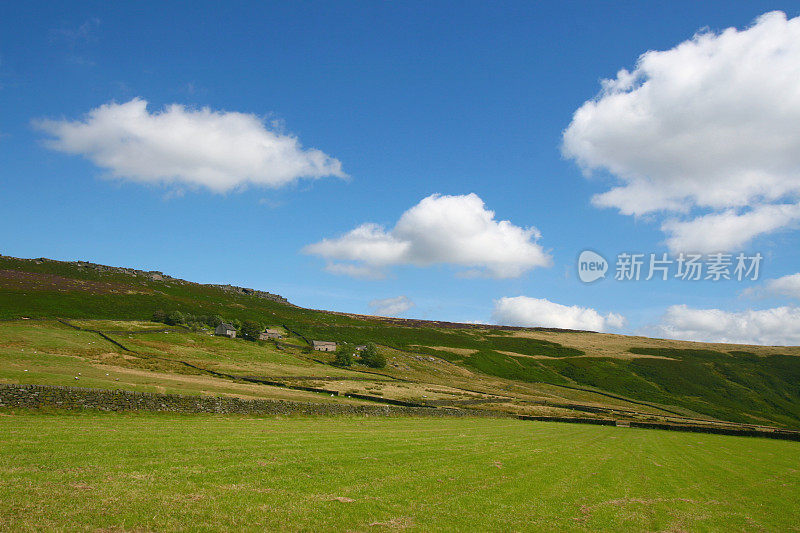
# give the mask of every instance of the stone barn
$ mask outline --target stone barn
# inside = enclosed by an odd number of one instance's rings
[[[268,328],[259,335],[259,340],[280,339],[283,337],[283,332],[277,329],[272,328]]]
[[[330,341],[321,341],[313,340],[312,343],[313,349],[319,351],[332,352],[336,351],[337,346],[336,342]]]
[[[215,335],[219,335],[224,336],[231,338],[236,338],[236,329],[232,325],[225,323],[221,323],[216,327],[215,331]]]

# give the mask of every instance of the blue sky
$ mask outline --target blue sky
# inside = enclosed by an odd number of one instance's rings
[[[790,154],[800,135],[782,122],[800,116],[800,99],[779,81],[800,63],[795,47],[798,6],[789,2],[670,2],[585,2],[203,3],[4,3],[0,8],[0,203],[3,222],[0,253],[20,257],[47,257],[160,270],[192,281],[231,283],[280,293],[300,306],[362,313],[388,311],[416,318],[570,326],[688,338],[794,344],[800,336],[798,260],[797,204],[800,190],[800,161]],[[677,253],[683,248],[764,254],[760,281],[580,282],[576,275],[576,256],[586,248],[598,251],[612,263],[619,252]],[[443,198],[456,197],[452,210],[467,209],[471,193],[490,211],[484,241],[469,242],[470,253],[458,259],[437,247],[453,240],[437,222]],[[767,85],[742,81],[744,89],[731,97],[727,66],[760,49],[789,51],[757,62]],[[124,142],[111,140],[129,103],[140,102],[138,122],[153,139],[133,157]],[[647,51],[672,51],[699,31],[707,33],[687,59],[675,52],[640,64],[639,89],[626,86],[619,69],[636,70],[638,58]],[[280,144],[295,158],[241,166],[241,145],[266,140]],[[367,222],[379,224],[382,232],[365,249],[346,235]],[[373,270],[382,279],[365,279],[329,272],[332,262]],[[170,125],[152,119],[173,117],[188,128],[172,145],[161,137]],[[757,145],[769,131],[776,138],[767,145],[726,154],[732,130],[744,147]],[[376,259],[377,245],[411,246],[393,261]],[[192,157],[208,158],[220,164],[214,177],[198,174]],[[392,232],[403,214],[433,194],[437,196]],[[630,113],[642,107],[660,121],[641,125]],[[498,275],[497,258],[509,250],[513,268]],[[329,158],[308,171],[309,148]],[[700,82],[676,90],[687,67]],[[600,93],[602,79],[617,80],[607,99]],[[627,183],[620,195],[597,201],[596,196]],[[740,335],[718,331],[708,321],[746,331]],[[786,15],[756,24],[758,17],[777,9]],[[785,106],[748,115],[776,98]],[[626,100],[619,117],[611,104],[615,93]],[[303,251],[327,238],[327,253]],[[496,222],[507,221],[520,232],[503,233]],[[572,149],[563,144],[566,130],[574,132]],[[726,40],[720,32],[733,26],[739,33]],[[708,133],[692,116],[719,128]],[[78,122],[93,128],[89,142]],[[106,107],[93,122],[86,113]],[[225,140],[231,128],[247,130]],[[583,122],[572,116],[585,108]],[[688,136],[692,150],[680,148]],[[523,232],[534,226],[541,236]]]

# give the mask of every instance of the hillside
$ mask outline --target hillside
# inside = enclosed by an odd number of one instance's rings
[[[325,401],[361,401],[342,397],[348,393],[401,401],[499,410],[522,414],[586,416],[714,419],[742,423],[800,428],[800,348],[706,344],[574,331],[447,323],[373,317],[300,308],[271,293],[230,286],[196,284],[162,274],[81,262],[61,262],[43,259],[18,259],[2,256],[0,262],[0,336],[0,383],[74,384],[78,372],[81,385],[105,388],[123,386],[146,390],[316,400],[327,397],[301,387],[335,390],[343,395]],[[256,320],[262,324],[279,325],[292,333],[283,345],[210,337],[205,330],[192,331],[148,322],[157,310],[220,316],[228,320]],[[306,342],[313,338],[358,344],[375,342],[390,364],[376,371],[357,364],[350,369],[332,367],[330,354],[310,353]]]

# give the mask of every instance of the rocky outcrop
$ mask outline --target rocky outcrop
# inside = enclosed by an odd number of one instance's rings
[[[290,305],[293,305],[285,298],[279,295],[263,291],[226,284],[227,285],[216,284],[206,285],[209,286],[214,287],[226,292],[235,293],[262,298]]]

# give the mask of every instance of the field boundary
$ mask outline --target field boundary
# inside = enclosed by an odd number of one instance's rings
[[[633,428],[667,430],[671,431],[716,434],[732,436],[739,436],[758,437],[782,440],[796,441],[800,442],[800,431],[785,430],[776,428],[772,429],[755,429],[724,427],[716,427],[701,425],[689,425],[628,420],[621,423],[615,420],[609,419],[548,416],[518,415],[519,420],[576,423],[610,426],[621,426]]]
[[[739,436],[757,437],[800,442],[800,431],[777,429],[754,429],[673,424],[669,423],[555,416],[511,415],[507,413],[465,408],[435,408],[410,405],[372,405],[302,402],[286,400],[260,399],[246,399],[231,397],[170,394],[131,391],[120,389],[99,389],[64,386],[0,384],[0,409],[53,409],[79,411],[88,410],[112,412],[152,412],[256,415],[271,416],[375,416],[507,418],[528,421],[556,422],[637,428]]]
[[[413,406],[299,402],[286,400],[258,399],[244,399],[233,397],[168,394],[130,391],[121,389],[96,389],[65,386],[0,384],[0,408],[22,408],[35,409],[50,408],[71,410],[130,411],[142,411],[186,413],[245,414],[264,415],[379,416],[471,417],[496,418],[511,418],[506,414],[488,411],[464,409],[437,409]]]

